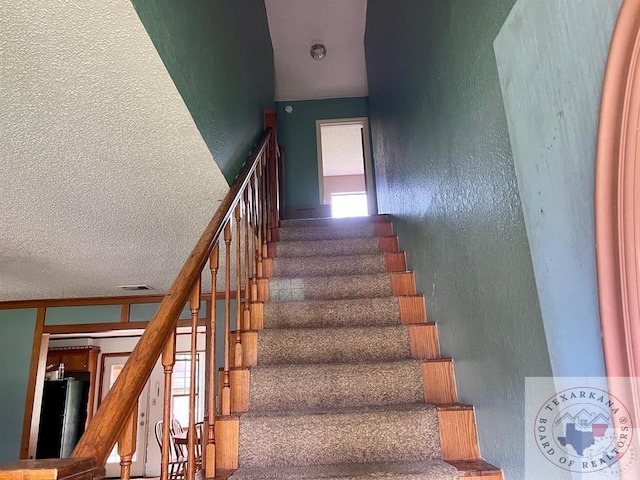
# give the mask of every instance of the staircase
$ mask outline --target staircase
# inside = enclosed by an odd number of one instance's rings
[[[239,353],[246,368],[231,371],[232,413],[238,414],[216,421],[218,478],[237,480],[297,479],[324,480],[378,478],[404,480],[503,479],[499,469],[480,460],[473,407],[458,404],[451,359],[440,358],[436,324],[427,323],[423,297],[416,294],[413,272],[407,272],[404,253],[398,251],[398,243],[387,215],[350,219],[288,220],[272,231],[272,242],[267,245],[268,256],[263,263],[263,278],[257,280],[257,298],[263,301],[252,308],[251,330],[241,332],[243,352],[233,352],[236,336],[231,334],[231,357]]]

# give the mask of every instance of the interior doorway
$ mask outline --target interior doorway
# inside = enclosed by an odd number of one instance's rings
[[[131,471],[131,477],[142,477],[145,473],[145,455],[141,454],[146,450],[149,434],[148,416],[149,402],[149,382],[147,382],[139,398],[138,411],[138,423],[136,445],[144,448],[137,448],[132,458]],[[100,401],[104,398],[117,379],[129,356],[129,352],[105,354],[102,357],[101,379],[100,392]],[[105,467],[106,477],[120,477],[120,458],[117,452],[117,442],[107,460]]]
[[[316,120],[316,126],[318,157],[318,164],[320,203],[331,206],[331,217],[343,217],[362,216],[376,213],[376,206],[369,135],[368,119],[364,117],[328,120]]]

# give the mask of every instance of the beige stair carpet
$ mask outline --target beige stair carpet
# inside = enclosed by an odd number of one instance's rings
[[[400,324],[398,299],[392,296],[390,275],[385,272],[384,257],[379,251],[379,243],[369,217],[350,220],[296,220],[283,222],[269,285],[270,299],[264,310],[264,330],[258,333],[258,366],[251,369],[250,412],[240,417],[240,469],[231,476],[232,480],[349,480],[383,478],[387,480],[453,480],[458,478],[457,470],[441,459],[436,408],[423,402],[423,385],[420,362],[411,358],[408,329]]]

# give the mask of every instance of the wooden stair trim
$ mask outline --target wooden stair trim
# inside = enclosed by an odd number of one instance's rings
[[[440,351],[438,338],[437,325],[434,323],[428,323],[420,325],[409,325],[407,326],[410,342],[411,357],[420,360],[428,360],[440,358]]]
[[[225,416],[217,417],[215,422],[216,448],[216,472],[220,471],[229,470],[235,471],[238,467],[239,459],[239,416],[235,415]]]
[[[406,325],[427,323],[427,317],[424,296],[421,294],[398,296],[399,307],[400,311],[400,322]]]
[[[457,403],[458,401],[453,362],[452,358],[441,358],[432,360],[422,361],[421,366],[425,403],[438,405],[439,404],[448,404]]]
[[[250,324],[251,330],[262,330],[264,327],[264,302],[253,302],[249,304],[250,312]]]
[[[403,272],[407,270],[406,261],[406,257],[405,252],[384,252],[385,268],[387,272]]]
[[[397,236],[393,235],[391,236],[382,236],[378,237],[378,245],[379,251],[383,253],[390,252],[395,252],[399,251],[399,245]]]
[[[238,368],[249,368],[257,365],[257,354],[258,330],[249,330],[241,332],[242,356],[242,365],[234,365]],[[237,337],[237,331],[231,331],[229,337],[229,354],[231,359],[235,358],[235,349]]]
[[[474,409],[472,406],[457,404],[451,404],[449,405],[437,405],[439,427],[442,455],[444,461],[461,460],[472,460],[480,457]]]
[[[269,279],[262,277],[256,279],[257,287],[257,302],[265,302],[269,301]]]
[[[446,462],[458,469],[460,477],[469,480],[477,479],[488,480],[503,480],[502,470],[487,462],[480,458],[469,460],[453,460]]]
[[[392,291],[392,295],[396,296],[400,296],[415,295],[416,293],[415,277],[414,272],[410,271],[406,271],[402,272],[390,272],[391,278]]]
[[[268,278],[272,277],[273,275],[273,258],[265,257],[267,258],[263,258],[262,263],[262,276]]]
[[[393,226],[391,222],[374,222],[373,224],[374,230],[374,234],[376,237],[380,237],[393,236]]]

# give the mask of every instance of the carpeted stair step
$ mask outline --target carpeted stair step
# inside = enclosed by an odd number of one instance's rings
[[[365,223],[353,224],[354,223],[337,226],[332,225],[312,226],[300,226],[279,228],[279,241],[296,241],[319,240],[333,240],[359,238],[375,237],[376,235],[374,224],[370,223]]]
[[[270,329],[321,327],[345,327],[399,325],[400,311],[397,297],[382,297],[380,298],[367,298],[332,300],[313,300],[282,302],[265,302],[264,307],[264,329]]]
[[[377,273],[379,274],[349,275],[291,278],[276,277],[269,279],[269,300],[274,301],[327,300],[335,299],[385,297],[392,296],[392,290],[391,275],[387,273]]]
[[[310,364],[319,363],[347,363],[391,361],[411,358],[409,334],[406,326],[399,325],[395,326],[373,327],[319,328],[264,330],[258,334],[258,365]]]
[[[440,460],[431,460],[427,461],[401,462],[388,462],[384,463],[378,462],[351,464],[340,464],[313,466],[242,468],[232,476],[232,480],[353,480],[383,478],[387,480],[454,480],[459,478],[457,470],[449,464]]]
[[[321,409],[382,405],[392,405],[418,403],[424,400],[423,385],[420,362],[415,360],[352,364],[322,364],[255,367],[251,370],[250,399],[250,411],[316,409]]]
[[[369,238],[355,238],[336,240],[293,241],[282,241],[278,242],[276,247],[277,257],[297,257],[320,256],[354,255],[379,253],[379,239],[374,236]]]
[[[390,217],[385,214],[380,215],[342,218],[334,218],[330,217],[322,218],[292,219],[280,220],[280,227],[308,227],[329,226],[340,227],[348,225],[356,225],[369,224],[379,222],[391,222]]]
[[[382,273],[386,272],[385,258],[383,254],[380,253],[376,254],[349,255],[337,256],[289,257],[278,257],[273,260],[273,277],[302,277],[315,276],[348,275],[378,273]]]
[[[291,466],[375,462],[398,462],[437,459],[441,459],[438,429],[438,419],[435,407],[425,404],[361,408],[355,409],[336,409],[328,411],[249,413],[240,416],[239,463],[242,467]]]

